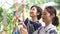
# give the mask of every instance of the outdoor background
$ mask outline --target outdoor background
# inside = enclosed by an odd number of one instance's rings
[[[12,34],[13,30],[14,22],[13,23],[14,17],[14,11],[16,10],[15,6],[16,8],[16,0],[0,0],[0,34],[6,32],[6,34]],[[57,11],[57,15],[59,18],[59,26],[57,27],[58,33],[59,34],[60,34],[60,0],[18,0],[18,8],[19,6],[18,10],[19,14],[18,14],[21,19],[21,14],[23,10],[21,6],[23,6],[21,4],[22,2],[26,3],[26,9],[25,7],[26,13],[26,15],[24,16],[30,17],[29,14],[28,14],[31,6],[34,5],[40,6],[43,10],[45,6],[51,6],[55,7]],[[16,27],[18,26],[17,24]]]

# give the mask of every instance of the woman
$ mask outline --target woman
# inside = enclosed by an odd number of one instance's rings
[[[28,18],[25,20],[25,23],[27,25],[28,21],[30,22],[30,24],[33,24],[35,26],[35,30],[38,29],[38,27],[40,27],[41,26],[41,23],[39,23],[39,21],[38,21],[41,18],[41,15],[42,15],[42,9],[40,7],[36,6],[35,5],[31,7],[31,9],[30,9],[30,15],[32,19],[32,21],[30,20]],[[36,25],[35,24],[36,24]],[[39,25],[40,24],[40,25]]]
[[[42,26],[41,23],[40,24],[38,20],[41,18],[42,13],[42,9],[38,6],[35,6],[35,5],[31,7],[30,11],[30,15],[32,19],[33,20],[29,20],[28,18],[23,17],[25,18],[24,21],[24,22],[27,27],[29,34],[31,34],[35,31],[40,27]],[[19,24],[21,22],[22,21],[18,19]],[[18,27],[18,29],[20,29],[20,25]],[[23,8],[25,8],[24,5]]]
[[[45,22],[45,27],[40,28],[35,32],[32,34],[57,34],[57,32],[56,25],[57,27],[59,23],[58,18],[56,15],[56,9],[51,6],[49,6],[45,8],[42,16],[43,22]]]
[[[45,22],[45,27],[41,27],[32,34],[59,34],[57,32],[56,25],[57,27],[59,23],[58,18],[56,15],[56,9],[51,6],[49,6],[45,8],[42,16],[43,22]],[[27,33],[25,34],[29,33],[26,31],[25,30],[27,29],[23,30],[24,31]]]
[[[30,10],[30,15],[32,19],[32,21],[27,18],[26,17],[24,22],[27,27],[27,28],[29,32],[29,34],[31,34],[35,31],[40,27],[42,26],[41,23],[40,24],[38,20],[41,18],[42,13],[42,9],[38,6],[33,5]]]

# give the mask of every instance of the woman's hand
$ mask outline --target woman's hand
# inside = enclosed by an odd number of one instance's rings
[[[22,22],[18,25],[22,25],[22,28],[21,26],[19,30],[20,34],[28,34],[27,28],[26,27],[24,23],[25,22]]]
[[[23,2],[22,5],[23,9],[24,8],[26,7],[26,3]]]
[[[20,29],[20,34],[28,34],[28,33],[27,29],[23,28]]]

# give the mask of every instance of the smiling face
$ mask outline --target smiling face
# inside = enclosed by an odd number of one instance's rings
[[[37,10],[36,7],[32,7],[30,11],[30,16],[33,17],[37,16],[38,12],[37,14]]]

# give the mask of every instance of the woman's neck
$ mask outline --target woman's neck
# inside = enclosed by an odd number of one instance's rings
[[[45,27],[46,27],[50,24],[52,24],[51,20],[50,22],[46,22],[45,25],[46,23]]]
[[[32,17],[32,21],[34,22],[38,21],[37,17]]]

